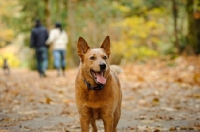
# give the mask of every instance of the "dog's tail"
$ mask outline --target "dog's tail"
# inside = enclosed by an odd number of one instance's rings
[[[110,65],[110,69],[118,74],[122,73],[123,71],[121,67],[117,65]]]

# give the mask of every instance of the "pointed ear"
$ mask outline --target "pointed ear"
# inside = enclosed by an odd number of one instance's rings
[[[78,51],[77,51],[79,56],[82,58],[83,58],[83,55],[89,50],[87,49],[91,49],[90,48],[85,40],[81,37],[79,37],[77,47]]]
[[[103,48],[108,56],[109,58],[110,52],[110,40],[109,36],[107,36],[102,44],[100,48]]]

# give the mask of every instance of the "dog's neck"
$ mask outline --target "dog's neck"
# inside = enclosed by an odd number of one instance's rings
[[[94,86],[94,87],[90,84],[84,79],[85,84],[86,84],[88,89],[91,90],[100,90],[104,88],[104,84],[97,84],[97,86]]]

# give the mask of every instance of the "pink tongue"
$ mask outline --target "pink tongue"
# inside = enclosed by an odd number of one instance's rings
[[[103,73],[96,73],[97,79],[97,81],[101,84],[105,84],[106,83],[106,79],[103,77]]]

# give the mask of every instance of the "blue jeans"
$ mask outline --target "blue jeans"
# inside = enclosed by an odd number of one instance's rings
[[[36,48],[36,53],[37,65],[37,69],[40,74],[40,75],[45,73],[46,70],[48,65],[48,51],[46,47],[39,47],[41,48]]]
[[[54,60],[54,64],[57,70],[58,68],[58,71],[61,67],[64,71],[66,64],[65,56],[66,52],[65,50],[54,50],[53,52]]]

